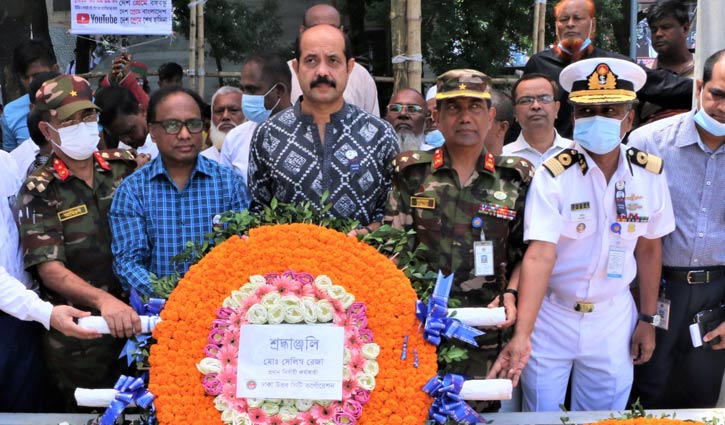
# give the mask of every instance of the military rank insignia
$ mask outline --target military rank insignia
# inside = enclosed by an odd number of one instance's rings
[[[517,212],[507,206],[502,205],[495,203],[482,203],[479,209],[479,213],[485,215],[503,219],[508,220],[513,220],[516,218]]]
[[[444,161],[443,154],[443,150],[442,148],[438,148],[435,152],[433,158],[433,168],[436,169],[440,168],[443,165]]]
[[[484,164],[484,168],[488,171],[493,173],[495,169],[494,165],[495,161],[494,155],[489,152],[487,152],[485,157]]]

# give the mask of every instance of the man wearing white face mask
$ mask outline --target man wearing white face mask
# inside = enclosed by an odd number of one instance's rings
[[[725,301],[725,251],[722,244],[725,239],[725,197],[722,190],[725,182],[725,50],[720,50],[709,57],[704,63],[702,79],[697,81],[698,107],[690,112],[674,116],[640,128],[630,135],[630,145],[663,156],[678,228],[663,240],[663,297],[670,306],[668,330],[657,330],[657,347],[651,362],[635,369],[635,390],[632,397],[640,397],[643,405],[649,408],[711,408],[716,404],[725,365],[725,324],[702,337],[706,343],[719,335],[721,342],[714,341],[712,347],[693,348],[688,327],[696,314],[701,311],[720,307]]]
[[[95,340],[83,341],[71,339],[54,330],[43,335],[46,360],[60,390],[66,409],[76,410],[73,392],[76,387],[105,388],[115,383],[121,371],[117,359],[125,338],[141,331],[140,318],[127,303],[118,281],[112,273],[111,236],[107,216],[115,190],[123,178],[133,172],[136,166],[133,155],[124,150],[96,151],[98,141],[97,106],[92,103],[92,93],[89,83],[80,77],[64,75],[45,82],[37,92],[35,111],[41,114],[40,130],[52,146],[53,152],[46,163],[31,174],[21,187],[16,203],[19,215],[24,267],[40,279],[41,297],[55,305],[70,304],[103,316],[109,324],[112,333]]]
[[[248,121],[229,131],[225,139],[221,151],[220,163],[233,168],[246,179],[249,160],[250,148],[252,137],[258,125],[274,114],[291,106],[289,89],[291,82],[291,74],[285,61],[279,56],[268,53],[257,53],[246,57],[242,67],[240,84],[242,91],[242,110]]]
[[[242,91],[236,87],[228,86],[222,86],[216,91],[212,97],[211,106],[211,122],[208,139],[213,145],[203,150],[200,154],[210,159],[220,162],[220,155],[226,135],[232,130],[244,122],[245,117],[242,111]]]
[[[559,0],[554,7],[556,41],[551,47],[533,55],[526,64],[523,74],[540,73],[548,75],[557,82],[561,71],[567,66],[580,60],[590,58],[615,58],[631,61],[628,57],[593,45],[597,26],[595,4],[594,0]],[[678,76],[666,70],[650,70],[643,68],[647,74],[647,81],[638,93],[639,99],[670,108],[690,108],[693,81]],[[560,135],[571,139],[572,132],[571,107],[567,101],[567,93],[560,89],[556,97],[561,104],[555,125]]]
[[[514,336],[498,358],[489,376],[504,375],[522,383],[524,411],[556,411],[563,402],[570,376],[572,385],[571,410],[616,410],[625,408],[632,384],[633,365],[648,362],[655,345],[654,326],[658,325],[657,304],[662,252],[661,237],[673,231],[675,224],[670,197],[660,158],[619,143],[631,126],[637,90],[644,84],[646,76],[643,70],[632,62],[608,58],[584,59],[562,70],[560,81],[574,107],[574,144],[544,162],[534,176],[526,204],[524,240],[530,243],[523,260],[520,280],[517,324]],[[628,287],[636,275],[640,285],[640,315]]]

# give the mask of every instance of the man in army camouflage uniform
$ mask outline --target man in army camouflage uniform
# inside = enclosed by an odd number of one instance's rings
[[[45,335],[44,347],[51,372],[56,378],[67,408],[74,411],[73,391],[76,387],[99,388],[112,386],[119,375],[118,358],[124,339],[141,329],[139,317],[125,302],[120,286],[113,274],[109,227],[107,217],[114,191],[124,177],[133,172],[136,165],[133,155],[124,150],[95,151],[98,141],[97,108],[92,102],[92,93],[88,81],[76,76],[64,75],[45,82],[36,94],[36,109],[43,114],[39,128],[53,147],[53,153],[46,164],[32,173],[23,185],[17,199],[25,267],[41,280],[41,295],[55,305],[70,304],[102,314],[108,323],[113,335],[87,341],[68,338],[53,329]]]
[[[479,71],[463,69],[449,71],[438,77],[436,122],[445,139],[445,145],[431,152],[412,151],[400,153],[395,160],[396,174],[383,221],[396,228],[415,229],[418,243],[426,244],[425,259],[431,269],[455,274],[451,296],[467,307],[497,306],[501,297],[507,312],[507,321],[501,327],[509,327],[516,318],[516,279],[509,279],[525,248],[523,241],[523,211],[528,185],[534,170],[527,161],[516,157],[497,157],[485,150],[484,141],[495,115],[495,109],[490,106],[490,78]],[[495,358],[503,339],[501,329],[491,330],[476,339],[480,348],[468,347],[469,360],[455,363],[446,371],[464,374],[471,378],[485,376],[489,365]],[[499,403],[477,403],[476,409],[480,411],[495,409]]]

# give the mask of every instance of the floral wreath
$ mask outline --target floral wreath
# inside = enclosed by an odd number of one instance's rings
[[[169,297],[153,336],[159,341],[152,347],[149,360],[151,367],[149,388],[156,396],[157,419],[160,424],[190,423],[199,424],[228,423],[331,424],[344,423],[373,424],[419,424],[426,420],[431,400],[420,388],[437,372],[435,347],[423,340],[415,314],[416,295],[405,275],[387,258],[368,245],[336,231],[309,224],[262,226],[251,230],[249,238],[232,237],[214,249],[189,271]],[[342,402],[236,399],[231,382],[224,382],[231,376],[240,340],[238,326],[244,323],[312,322],[312,300],[315,304],[316,322],[329,322],[346,328],[344,383]]]

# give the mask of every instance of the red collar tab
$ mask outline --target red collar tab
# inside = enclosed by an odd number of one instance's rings
[[[442,148],[438,148],[434,153],[433,158],[433,165],[434,169],[438,169],[439,168],[443,165],[444,161],[443,150]]]
[[[494,155],[489,152],[487,152],[485,156],[484,164],[484,168],[488,171],[493,173],[495,170],[494,163],[495,165],[495,160]]]
[[[96,150],[93,154],[93,155],[96,160],[101,168],[107,171],[111,170],[111,167],[106,160],[102,157],[100,152]]]
[[[67,167],[63,162],[63,161],[56,157],[56,158],[53,159],[53,167],[55,171],[58,175],[60,177],[61,181],[65,181],[70,175],[70,172]]]

